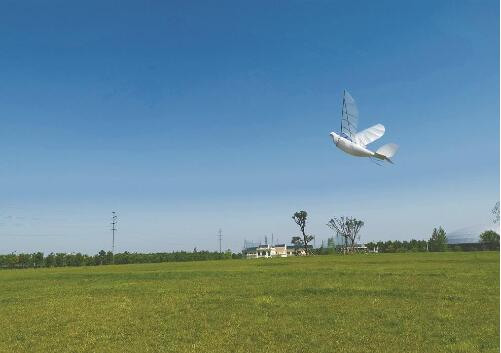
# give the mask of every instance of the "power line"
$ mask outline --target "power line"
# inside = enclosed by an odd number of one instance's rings
[[[115,233],[117,230],[116,226],[117,224],[117,216],[115,211],[113,211],[112,214],[112,224],[111,222],[112,228],[112,263],[114,263],[114,257],[115,239]]]
[[[222,253],[222,240],[223,234],[222,236],[222,231],[220,228],[218,232],[219,244],[219,252]]]

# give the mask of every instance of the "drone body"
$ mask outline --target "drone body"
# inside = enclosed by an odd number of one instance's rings
[[[374,152],[365,147],[383,136],[385,132],[385,127],[381,124],[377,124],[360,132],[357,132],[358,115],[358,111],[354,100],[346,90],[344,92],[341,125],[341,133],[331,132],[330,135],[337,147],[346,153],[353,156],[374,158],[380,160],[386,161],[393,163],[390,158],[394,156],[398,149],[398,145],[391,143],[383,146]]]

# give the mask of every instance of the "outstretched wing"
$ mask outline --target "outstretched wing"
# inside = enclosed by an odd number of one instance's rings
[[[354,138],[357,132],[358,118],[359,115],[355,100],[353,98],[346,90],[344,90],[342,111],[341,124],[341,134],[353,141]]]
[[[365,146],[375,141],[383,136],[385,132],[385,127],[381,124],[377,124],[364,130],[360,132],[355,135],[353,141],[361,145]]]

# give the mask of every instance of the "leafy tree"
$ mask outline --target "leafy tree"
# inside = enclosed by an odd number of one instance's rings
[[[50,254],[46,256],[45,261],[45,267],[52,267],[56,265],[55,257],[54,253],[50,253]]]
[[[103,250],[101,250],[96,256],[97,264],[102,265],[106,263],[106,252]]]
[[[23,268],[29,267],[33,267],[32,266],[33,263],[31,254],[20,253],[17,257],[18,257],[18,265]]]
[[[113,264],[113,258],[114,256],[112,252],[110,251],[109,251],[106,253],[106,257],[105,264]]]
[[[301,249],[304,249],[304,242],[302,238],[298,236],[294,236],[291,241],[294,246],[294,252],[296,256],[300,255]]]
[[[378,245],[374,242],[369,242],[365,244],[366,246],[370,251],[374,250],[377,246]]]
[[[78,253],[73,256],[72,257],[72,266],[83,266],[84,264],[85,259],[83,255],[80,253]]]
[[[438,228],[434,228],[431,237],[429,241],[430,249],[430,251],[437,252],[442,252],[447,250],[447,239],[445,230],[441,227]]]
[[[18,263],[18,256],[17,256],[13,253],[6,255],[6,262],[9,268],[14,268]]]
[[[300,212],[295,212],[292,218],[294,221],[299,227],[301,231],[303,237],[303,241],[305,253],[307,255],[311,254],[310,253],[308,243],[314,239],[315,238],[311,235],[307,235],[305,232],[305,228],[307,220],[307,212],[305,211],[298,211]]]
[[[328,222],[327,226],[334,230],[345,239],[345,253],[347,250],[347,244],[349,240],[350,246],[352,253],[354,250],[355,242],[359,237],[359,233],[361,229],[364,225],[364,222],[353,217],[345,217],[343,216],[339,218],[335,217]]]
[[[33,263],[34,267],[42,267],[44,264],[44,254],[41,252],[37,252],[32,255],[33,259]]]
[[[55,265],[58,267],[66,266],[67,265],[66,260],[66,254],[64,253],[56,253],[55,258]]]
[[[224,253],[222,258],[225,259],[231,259],[232,257],[232,253],[231,249],[227,249]]]
[[[488,230],[481,233],[480,237],[480,241],[483,243],[491,243],[495,244],[495,243],[499,244],[500,242],[500,235],[494,231],[492,230]]]

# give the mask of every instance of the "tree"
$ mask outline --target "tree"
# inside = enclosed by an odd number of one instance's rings
[[[354,250],[355,242],[359,237],[359,233],[361,229],[364,225],[364,222],[353,217],[345,217],[343,216],[339,218],[335,217],[328,222],[327,226],[336,231],[336,233],[343,237],[345,240],[345,247],[344,251],[346,254],[347,248],[347,244],[350,240],[350,246],[352,253]]]
[[[50,253],[45,259],[45,266],[48,267],[52,267],[56,265],[55,256],[55,254],[54,253]]]
[[[300,212],[295,212],[292,218],[294,221],[299,227],[301,231],[303,238],[303,242],[305,254],[308,255],[310,254],[308,243],[313,240],[314,237],[311,235],[307,235],[305,232],[305,228],[307,220],[307,212],[305,211],[298,211]],[[294,241],[294,236],[292,241]]]
[[[80,253],[78,253],[74,255],[72,261],[72,266],[83,266],[84,264],[84,256]]]
[[[105,259],[105,264],[113,264],[113,259],[114,255],[111,251],[107,251],[109,252],[106,252]]]
[[[365,245],[369,250],[370,251],[371,251],[376,249],[377,245],[375,242],[367,242],[369,243],[365,243]]]
[[[438,229],[434,227],[431,237],[429,241],[430,247],[430,251],[435,252],[442,252],[447,250],[447,239],[445,230],[440,226]]]
[[[41,252],[37,252],[32,255],[33,259],[33,263],[34,267],[42,267],[44,264],[44,254]]]
[[[18,256],[18,263],[21,268],[31,267],[33,263],[31,254],[21,253]]]
[[[56,253],[55,256],[55,263],[57,267],[61,267],[66,266],[66,254],[64,253]]]
[[[105,264],[106,262],[106,252],[104,250],[100,250],[98,254],[96,255],[97,263],[101,265]]]
[[[493,208],[492,211],[491,211],[494,216],[495,217],[493,221],[494,223],[498,223],[500,220],[500,202],[498,201]]]
[[[18,256],[14,253],[12,253],[5,256],[7,257],[6,261],[9,268],[14,268],[18,262]]]
[[[301,251],[304,247],[304,241],[298,236],[294,236],[291,241],[294,246],[294,252],[296,256],[300,255]]]
[[[224,252],[223,259],[231,259],[232,257],[232,253],[231,249],[228,249]],[[190,260],[189,257],[188,260]]]
[[[500,240],[500,235],[494,231],[492,230],[487,230],[480,234],[480,241],[483,243],[495,243],[499,244]]]

